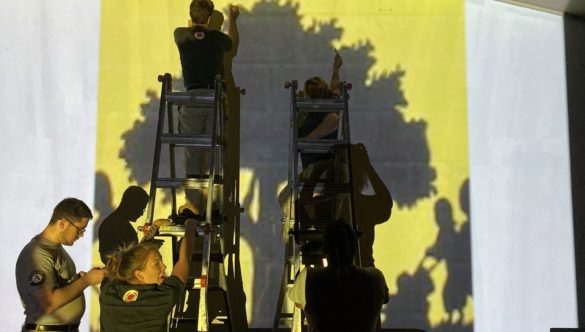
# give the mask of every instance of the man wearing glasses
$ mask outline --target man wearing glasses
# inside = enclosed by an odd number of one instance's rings
[[[71,246],[84,235],[90,219],[93,217],[90,209],[83,201],[73,198],[66,198],[55,207],[49,223],[41,233],[36,236],[24,247],[19,256],[16,265],[16,272],[17,288],[25,310],[26,319],[21,331],[78,331],[78,326],[85,309],[85,301],[83,291],[87,286],[100,284],[104,276],[104,270],[97,268],[92,269],[87,272],[77,272],[74,262],[64,249],[62,245]]]

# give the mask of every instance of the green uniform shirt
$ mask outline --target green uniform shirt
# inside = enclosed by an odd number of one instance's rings
[[[17,287],[25,312],[26,318],[25,322],[34,324],[51,325],[78,324],[85,310],[85,301],[83,293],[79,296],[50,314],[43,315],[39,302],[32,295],[43,288],[57,288],[64,287],[78,278],[74,262],[61,245],[47,240],[37,235],[22,250],[17,260],[16,267],[16,277]]]
[[[152,332],[162,332],[166,331],[166,323],[168,314],[172,308],[177,302],[184,289],[185,285],[176,276],[169,276],[162,285],[153,284],[149,285],[133,285],[116,282],[111,282],[105,279],[102,283],[100,298],[100,316],[101,332],[125,332],[129,331]]]

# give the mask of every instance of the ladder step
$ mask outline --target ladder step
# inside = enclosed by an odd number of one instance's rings
[[[165,95],[166,100],[176,105],[191,106],[206,108],[213,108],[215,105],[215,94],[214,90],[210,90],[210,94],[202,94],[200,89],[197,94],[188,91],[186,92],[167,92]]]
[[[344,148],[349,146],[347,141],[342,139],[327,139],[313,140],[299,139],[298,141],[297,148],[299,152],[306,152],[310,153],[311,152],[324,153],[331,152],[332,148],[339,148],[344,147]]]
[[[212,148],[212,137],[209,135],[197,135],[175,134],[161,134],[161,143],[166,144],[174,144],[178,146],[184,146],[206,148]],[[216,140],[216,143],[219,147],[220,140]]]
[[[341,112],[344,108],[344,102],[339,99],[302,99],[297,101],[296,105],[299,112],[329,112],[334,111]]]
[[[172,188],[179,189],[177,188],[194,189],[204,189],[208,187],[209,183],[208,179],[202,178],[158,178],[155,182],[156,188]],[[218,186],[222,185],[223,179],[216,177],[214,185]]]
[[[351,190],[351,186],[348,184],[338,184],[332,183],[325,181],[303,181],[299,182],[297,188],[301,191],[314,191],[316,190],[321,192],[332,193],[347,193]]]
[[[210,253],[210,262],[214,262],[221,263],[223,264],[224,260],[224,258],[223,254],[219,253]],[[192,256],[191,261],[194,262],[201,262],[203,258],[203,253],[201,252],[194,252]]]

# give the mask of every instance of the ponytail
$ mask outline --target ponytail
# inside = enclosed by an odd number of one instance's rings
[[[106,268],[107,277],[111,280],[127,283],[134,278],[134,271],[139,270],[144,270],[148,256],[152,252],[157,252],[161,245],[160,241],[148,241],[119,248],[113,253],[108,256],[108,261]]]

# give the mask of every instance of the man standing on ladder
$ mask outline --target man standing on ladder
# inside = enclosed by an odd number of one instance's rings
[[[229,7],[229,28],[228,35],[216,30],[209,29],[208,25],[215,6],[211,0],[193,0],[190,5],[190,19],[187,27],[179,27],[173,32],[180,56],[185,89],[197,94],[197,90],[205,90],[214,89],[214,79],[216,75],[223,75],[223,54],[231,50],[233,41],[237,36],[236,20],[239,14],[239,7],[231,5]],[[179,132],[183,134],[211,134],[214,119],[212,114],[208,110],[195,107],[185,107],[180,110],[179,121]],[[207,152],[195,147],[185,148],[185,172],[187,178],[199,178],[208,173],[207,164]],[[179,210],[180,214],[187,208],[197,216],[203,217],[204,207],[206,206],[207,194],[206,190],[194,189],[185,189],[186,203]]]

